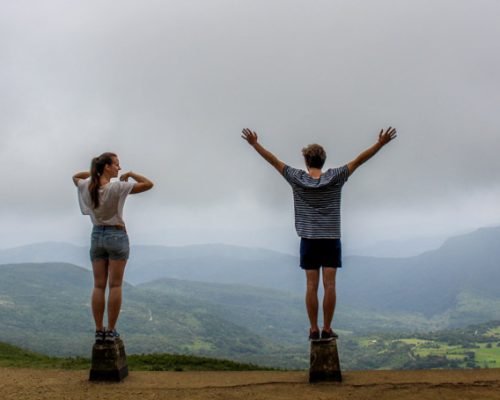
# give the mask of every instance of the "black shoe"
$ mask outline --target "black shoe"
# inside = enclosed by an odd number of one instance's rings
[[[310,328],[309,339],[311,341],[315,341],[320,340],[320,335],[319,331],[312,331]]]
[[[338,337],[338,336],[330,327],[330,329],[329,331],[323,330],[321,332],[321,340],[330,340],[337,339]]]
[[[116,330],[114,329],[112,330],[106,330],[104,337],[104,342],[107,343],[114,343],[116,339],[118,339],[120,336]]]
[[[96,330],[95,333],[95,343],[97,344],[101,344],[104,342],[105,338],[105,331],[103,330]]]

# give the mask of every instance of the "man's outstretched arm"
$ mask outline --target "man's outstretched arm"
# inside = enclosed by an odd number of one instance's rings
[[[397,137],[395,128],[390,127],[384,132],[383,128],[380,132],[378,140],[376,144],[364,151],[360,154],[353,160],[347,164],[349,171],[349,176],[360,166],[367,161],[372,157],[384,146],[393,139]]]
[[[261,156],[273,166],[282,174],[284,170],[285,164],[281,161],[273,154],[267,150],[258,143],[258,135],[254,132],[247,128],[243,129],[241,137],[249,143]]]

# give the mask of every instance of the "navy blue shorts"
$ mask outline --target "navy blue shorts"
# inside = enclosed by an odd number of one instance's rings
[[[91,240],[90,257],[92,262],[100,259],[123,260],[127,260],[129,256],[129,239],[126,231],[112,226],[94,226],[91,235]]]
[[[305,270],[312,269],[318,269],[322,267],[342,268],[341,242],[340,239],[311,239],[301,238],[300,249],[300,267]]]

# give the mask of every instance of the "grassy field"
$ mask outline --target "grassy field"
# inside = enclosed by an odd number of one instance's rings
[[[409,334],[389,332],[382,334],[374,334],[362,337],[340,338],[340,354],[345,370],[388,369],[437,369],[444,368],[448,369],[467,368],[500,368],[500,321],[491,321],[484,323],[461,328],[423,333],[415,333]]]
[[[443,356],[451,360],[458,360],[460,367],[464,368],[471,367],[466,363],[474,361],[477,366],[483,368],[500,368],[500,347],[497,347],[497,343],[491,343],[489,348],[487,343],[475,343],[469,347],[465,347],[457,345],[451,345],[441,342],[419,340],[417,339],[403,339],[402,341],[413,346],[412,350],[414,355],[422,357],[435,356]]]
[[[0,343],[0,366],[5,367],[32,368],[47,368],[70,369],[82,369],[89,368],[90,364],[89,360],[81,357],[73,358],[66,358],[52,357],[37,353],[4,343]]]
[[[427,344],[432,342],[432,341],[421,339],[411,338],[413,339],[401,339],[400,341],[407,344],[417,346],[424,346]]]
[[[227,360],[185,355],[161,354],[148,354],[146,355],[131,355],[127,356],[127,363],[130,370],[141,371],[239,371],[262,370],[270,370],[272,369],[250,364],[239,363]],[[49,368],[78,370],[90,368],[90,359],[79,357],[70,357],[66,358],[56,357],[50,357],[42,354],[29,351],[4,343],[0,343],[0,367],[33,368]]]
[[[485,334],[485,336],[496,338],[498,338],[500,341],[500,325],[499,327],[493,328],[488,330]]]
[[[481,344],[480,349],[475,349],[476,357],[476,361],[481,367],[492,368],[500,368],[500,347],[486,348],[484,344]]]

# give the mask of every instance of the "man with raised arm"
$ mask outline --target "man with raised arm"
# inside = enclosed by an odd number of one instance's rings
[[[336,302],[336,293],[335,282],[337,268],[342,267],[341,250],[341,224],[340,211],[342,186],[356,169],[372,157],[384,146],[396,137],[396,129],[390,127],[385,131],[381,130],[376,143],[347,164],[339,168],[335,168],[322,171],[326,156],[324,149],[319,144],[312,144],[302,149],[307,171],[293,168],[285,164],[258,143],[258,135],[249,129],[243,129],[242,136],[261,156],[280,172],[292,187],[293,192],[295,215],[295,225],[297,233],[301,238],[300,249],[300,267],[306,271],[307,285],[305,301],[310,324],[309,339],[313,340],[338,338],[337,334],[331,328]],[[324,297],[323,302],[323,326],[320,333],[318,323],[318,298],[317,293],[321,267],[323,272]]]

